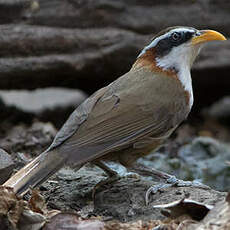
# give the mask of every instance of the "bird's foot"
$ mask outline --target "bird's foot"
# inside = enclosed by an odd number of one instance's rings
[[[192,187],[204,189],[210,189],[210,187],[201,183],[197,181],[184,181],[176,178],[175,176],[167,174],[169,176],[165,181],[165,183],[161,183],[157,185],[152,186],[148,189],[146,193],[145,198],[146,205],[148,205],[149,201],[149,198],[150,194],[155,194],[159,191],[164,190],[162,189],[168,188],[173,186],[182,187]]]
[[[95,185],[92,191],[92,196],[93,200],[94,200],[97,189],[98,190],[102,187],[106,185],[110,184],[116,181],[120,180],[121,176],[118,174],[114,174],[113,176],[109,177],[106,179],[101,181]]]
[[[95,196],[96,190],[100,189],[99,188],[112,183],[121,179],[122,178],[131,178],[140,179],[140,178],[139,174],[132,172],[126,172],[128,171],[124,168],[126,170],[117,170],[121,172],[118,173],[113,169],[108,166],[105,162],[101,161],[95,161],[94,164],[103,170],[109,177],[106,179],[102,181],[95,185],[94,189],[93,187],[92,196],[94,200]]]

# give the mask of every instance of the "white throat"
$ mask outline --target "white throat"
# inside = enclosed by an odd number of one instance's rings
[[[200,48],[198,47],[194,49],[187,44],[186,44],[175,47],[170,51],[170,53],[160,58],[156,58],[156,63],[157,65],[165,70],[170,69],[176,69],[178,72],[178,77],[182,85],[189,95],[189,107],[191,108],[193,104],[194,99],[193,96],[193,92],[191,75],[190,70],[196,56],[198,55]]]
[[[178,73],[178,77],[181,83],[185,90],[186,91],[188,92],[189,96],[189,108],[191,109],[192,106],[194,101],[193,92],[192,84],[191,73],[189,68],[182,68]]]

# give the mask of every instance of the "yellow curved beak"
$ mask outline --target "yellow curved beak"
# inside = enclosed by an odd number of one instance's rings
[[[216,31],[212,30],[199,30],[200,34],[192,38],[192,44],[194,45],[204,43],[209,41],[222,40],[227,40],[222,34]]]

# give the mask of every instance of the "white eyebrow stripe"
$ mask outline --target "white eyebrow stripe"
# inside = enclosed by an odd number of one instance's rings
[[[145,46],[141,52],[138,56],[137,58],[138,58],[143,54],[149,49],[155,47],[159,41],[160,40],[164,39],[164,38],[168,37],[169,33],[169,32],[165,34],[164,34],[159,37],[155,38],[149,45]]]
[[[142,55],[149,49],[155,47],[159,41],[169,36],[174,32],[182,32],[180,31],[189,32],[196,32],[192,29],[184,28],[176,28],[174,29],[173,29],[168,32],[167,33],[160,36],[154,39],[149,45],[145,46],[138,56],[136,57],[138,58]]]
[[[195,32],[195,30],[194,29],[184,28],[176,28],[174,29],[169,31],[168,33],[177,32],[182,32],[180,31],[189,32]]]

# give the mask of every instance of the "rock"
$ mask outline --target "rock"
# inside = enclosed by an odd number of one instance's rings
[[[212,118],[214,118],[220,120],[220,121],[223,120],[227,121],[228,120],[230,124],[230,96],[226,96],[213,104],[208,108],[206,108],[203,112],[203,114]]]
[[[58,108],[63,109],[70,107],[75,107],[81,103],[85,98],[86,100],[86,95],[82,92],[78,90],[59,88],[48,88],[44,89],[38,89],[33,91],[19,90],[14,90],[8,91],[4,90],[0,90],[0,96],[5,104],[9,106],[14,106],[20,110],[38,115],[42,113],[47,110],[54,110]]]
[[[18,125],[7,131],[4,138],[0,138],[0,146],[5,149],[9,152],[14,155],[16,154],[17,161],[20,163],[24,163],[22,162],[27,161],[23,159],[28,159],[33,156],[33,157],[39,154],[49,146],[53,140],[54,136],[55,136],[57,131],[51,123],[44,123],[36,121],[35,120],[31,126],[29,126],[29,127],[23,124]],[[26,155],[24,156],[19,156],[17,155],[21,153],[20,152],[24,153]]]
[[[230,187],[230,179],[228,176],[230,172],[230,168],[226,162],[230,161],[230,146],[227,144],[219,142],[219,141],[209,137],[197,137],[188,143],[184,143],[180,145],[174,150],[178,154],[175,156],[170,156],[169,150],[167,147],[155,153],[153,153],[139,160],[139,162],[149,167],[155,168],[160,170],[174,175],[178,178],[184,180],[197,180],[219,191],[228,191]]]
[[[2,149],[0,149],[0,184],[4,183],[10,176],[13,171],[15,164],[11,156],[7,152]]]
[[[1,48],[0,75],[0,89],[30,89],[51,86],[64,86],[80,88],[89,93],[107,84],[129,70],[139,52],[155,33],[168,26],[181,25],[194,26],[198,28],[212,28],[223,32],[226,36],[230,35],[230,19],[228,15],[229,1],[188,1],[178,0],[173,2],[169,1],[157,1],[151,2],[146,0],[141,2],[128,0],[104,0],[94,1],[90,0],[80,1],[76,0],[70,1],[55,0],[48,3],[42,0],[32,1],[21,0],[17,1],[12,0],[0,2],[0,19],[1,27],[0,44]],[[228,63],[229,57],[230,41],[209,46],[201,54],[200,61],[195,64],[193,76],[195,94],[200,97],[197,103],[209,103],[229,91],[229,67]],[[209,83],[207,89],[207,80]]]
[[[87,216],[89,212],[93,210],[92,194],[92,190],[97,183],[106,178],[106,176],[102,170],[98,168],[87,165],[81,168],[80,170],[76,171],[73,169],[68,167],[64,167],[51,178],[49,178],[47,182],[43,183],[40,189],[45,192],[42,193],[46,198],[49,197],[48,207],[55,209],[62,210],[68,210],[72,209],[75,210],[80,211],[83,216]],[[58,198],[63,197],[60,199]]]
[[[187,175],[187,178],[191,179],[191,178],[200,180],[203,183],[219,191],[225,191],[229,190],[230,186],[230,179],[229,177],[230,169],[226,162],[230,160],[230,146],[226,144],[221,143],[214,139],[206,137],[200,137],[193,140],[191,144],[186,145],[179,150],[179,156],[182,162],[184,162],[183,169]]]
[[[145,36],[121,29],[112,28],[83,29],[74,28],[72,29],[44,27],[35,25],[21,25],[9,25],[2,26],[2,33],[0,39],[5,41],[4,45],[0,43],[4,47],[8,47],[11,53],[4,58],[2,57],[0,63],[0,73],[1,89],[32,89],[40,87],[55,86],[64,86],[80,88],[91,94],[96,89],[116,78],[124,72],[128,71],[138,52],[139,47],[145,43]],[[0,51],[1,56],[9,51],[2,49]],[[31,76],[33,76],[33,80],[31,82]],[[10,81],[15,83],[11,85]]]
[[[150,180],[142,180],[138,181],[134,179],[127,179],[125,180],[121,180],[105,189],[96,195],[95,203],[95,212],[100,215],[102,213],[106,216],[111,216],[116,219],[120,220],[122,222],[126,222],[140,219],[144,221],[159,219],[164,219],[160,209],[155,209],[152,205],[166,204],[178,200],[183,199],[186,195],[190,197],[188,198],[199,202],[203,202],[205,204],[214,204],[224,198],[224,193],[217,192],[213,190],[206,190],[194,188],[178,187],[180,188],[172,187],[168,189],[164,189],[162,193],[160,192],[150,195],[150,199],[151,201],[149,205],[146,205],[144,201],[145,194],[148,188],[152,185],[157,183],[154,183]]]
[[[11,118],[15,113],[19,118],[19,113],[23,120],[32,121],[34,117],[38,118],[42,121],[50,121],[54,123],[57,127],[61,126],[72,112],[80,103],[86,99],[86,94],[79,90],[70,89],[64,88],[46,88],[44,89],[38,89],[33,91],[21,90],[10,90],[12,91],[4,90],[0,90],[0,98],[4,104],[4,108],[1,115],[5,120],[9,119],[9,113]],[[4,118],[4,113],[6,115]]]
[[[139,220],[146,221],[164,218],[160,209],[153,208],[153,205],[168,203],[173,201],[182,199],[186,196],[197,201],[207,204],[213,205],[218,202],[224,199],[225,193],[218,192],[213,190],[207,190],[195,188],[175,187],[169,188],[155,194],[150,195],[150,205],[145,205],[145,193],[150,186],[157,183],[143,178],[126,177],[119,180],[98,188],[96,191],[95,198],[92,198],[92,192],[96,184],[106,178],[103,172],[96,167],[85,166],[78,171],[74,171],[74,169],[64,168],[46,182],[40,187],[42,193],[48,201],[47,207],[60,210],[77,211],[78,214],[85,218],[92,216],[101,216],[102,220],[118,220],[122,222],[136,221]]]

